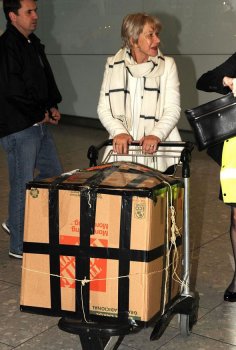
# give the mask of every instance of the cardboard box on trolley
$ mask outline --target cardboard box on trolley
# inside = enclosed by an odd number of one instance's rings
[[[79,318],[94,321],[110,317],[122,320],[129,318],[138,321],[147,322],[160,313],[173,302],[180,292],[180,286],[176,276],[181,276],[183,207],[183,183],[179,180],[175,180],[147,167],[133,163],[117,162],[84,170],[37,182],[30,182],[27,186],[26,197],[24,243],[20,305],[22,311],[59,316],[72,315]],[[170,214],[171,202],[175,211],[174,224]],[[175,225],[179,230],[171,230]]]

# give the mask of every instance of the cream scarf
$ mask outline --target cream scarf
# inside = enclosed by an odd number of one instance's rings
[[[131,122],[132,118],[131,113],[131,109],[129,85],[129,74],[138,78],[143,77],[144,81],[142,95],[142,103],[139,123],[144,125],[140,128],[144,131],[142,137],[145,133],[145,121],[149,123],[153,120],[153,127],[159,118],[159,104],[158,104],[160,89],[160,77],[164,71],[164,66],[165,62],[164,57],[159,50],[157,57],[150,57],[148,61],[144,63],[138,64],[134,61],[129,50],[126,48],[120,49],[114,57],[109,67],[109,73],[106,88],[106,95],[109,100],[110,105],[113,117],[119,119],[127,130],[129,132],[131,129]]]

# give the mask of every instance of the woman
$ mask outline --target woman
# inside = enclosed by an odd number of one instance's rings
[[[180,117],[180,103],[179,82],[177,69],[173,58],[165,57],[159,49],[160,42],[159,33],[162,27],[158,18],[142,13],[134,13],[126,16],[123,20],[121,31],[123,46],[113,57],[108,58],[103,79],[98,107],[99,118],[113,140],[113,152],[119,154],[128,154],[131,140],[139,141],[143,153],[151,155],[156,152],[161,141],[181,141],[176,125]],[[158,170],[164,171],[175,163],[175,159],[161,157],[158,161]],[[153,157],[149,157],[148,166],[157,168],[154,161]]]
[[[230,234],[234,257],[234,261],[236,261],[236,192],[235,188],[236,180],[235,173],[236,175],[236,161],[235,156],[236,138],[234,137],[218,145],[208,149],[208,154],[221,165],[222,163],[221,174],[221,188],[220,199],[223,199],[225,203],[231,206],[231,213]],[[215,92],[223,94],[226,94],[232,91],[235,93],[236,79],[233,77],[236,77],[236,53],[235,53],[219,66],[201,76],[197,82],[196,87],[199,90],[210,92]],[[224,301],[236,302],[236,273],[235,271],[232,280],[224,294]]]

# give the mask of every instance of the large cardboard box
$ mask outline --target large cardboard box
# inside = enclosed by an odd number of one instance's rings
[[[181,276],[181,252],[183,216],[183,183],[179,180],[175,180],[149,168],[133,163],[117,162],[98,167],[63,175],[58,178],[49,179],[39,182],[32,182],[27,185],[26,200],[21,296],[21,310],[36,313],[60,316],[71,315],[89,320],[98,320],[105,317],[120,319],[132,318],[136,321],[147,322],[160,313],[173,302],[181,290],[175,274]],[[175,210],[175,223],[178,228],[175,239],[171,238],[171,224],[170,205],[171,201]]]

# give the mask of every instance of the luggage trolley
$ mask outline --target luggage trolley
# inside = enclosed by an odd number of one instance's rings
[[[158,152],[153,156],[156,157],[163,157],[161,149],[163,147],[173,148],[170,152],[169,157],[176,157],[177,163],[172,176],[182,178],[184,187],[183,249],[182,266],[183,264],[183,288],[181,293],[169,308],[156,320],[152,321],[153,329],[149,340],[156,340],[160,338],[169,324],[175,314],[179,315],[179,321],[180,333],[184,336],[188,336],[193,326],[197,321],[199,302],[199,296],[197,292],[190,292],[189,281],[190,283],[190,258],[189,235],[189,191],[190,169],[191,153],[194,147],[191,142],[185,142],[160,142]],[[105,317],[103,322],[90,322],[83,320],[71,319],[63,316],[59,321],[58,326],[61,330],[71,333],[79,335],[81,344],[83,350],[107,350],[118,349],[125,335],[140,331],[141,327],[131,320],[127,322],[112,322]],[[89,147],[87,155],[90,167],[96,166],[99,158],[99,152],[103,147],[112,146],[113,139],[109,139],[96,146],[93,145]],[[127,157],[131,157],[131,161],[137,163],[139,156],[146,157],[153,157],[152,155],[146,155],[142,154],[138,141],[132,141],[129,154]],[[111,156],[115,157],[115,161],[119,160],[119,155],[114,155],[111,149],[103,163],[109,162]],[[180,175],[177,174],[180,167],[183,169]],[[168,157],[168,151],[165,150],[165,157]]]

